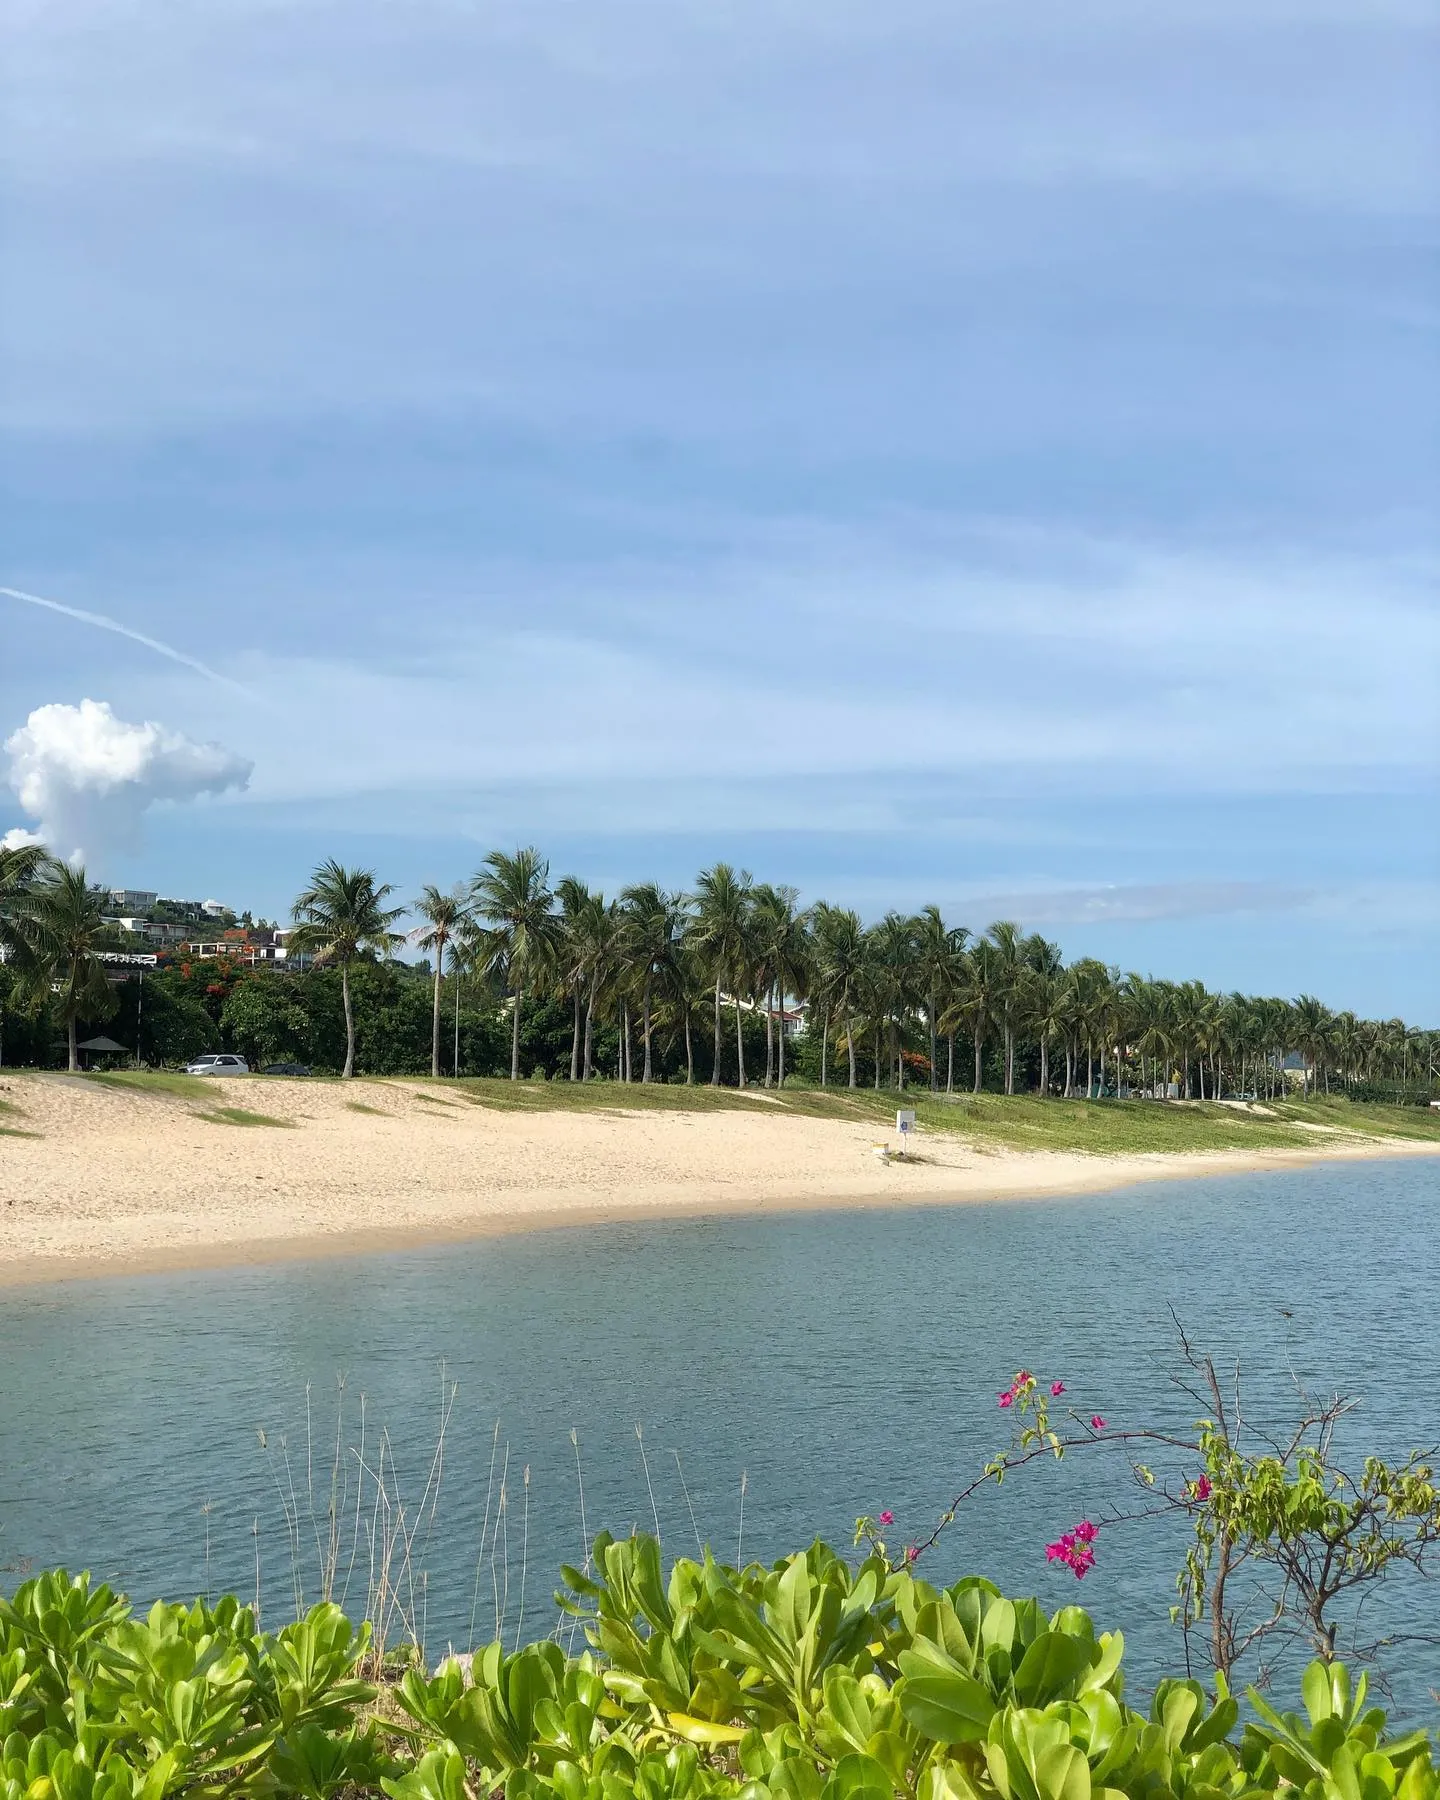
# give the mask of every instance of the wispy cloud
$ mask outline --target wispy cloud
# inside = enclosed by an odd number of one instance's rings
[[[199,673],[207,679],[242,693],[246,691],[242,686],[216,671],[204,662],[166,643],[130,627],[111,617],[13,588],[0,586],[0,595],[18,603],[41,609],[118,635],[138,644],[175,663]]]

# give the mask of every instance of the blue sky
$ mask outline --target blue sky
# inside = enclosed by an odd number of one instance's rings
[[[84,787],[85,856],[111,878],[282,911],[317,858],[365,859],[405,891],[467,875],[487,848],[527,841],[606,887],[647,874],[681,885],[716,855],[872,913],[931,900],[975,926],[1002,912],[1127,967],[1440,1022],[1440,554],[1433,503],[1440,479],[1440,22],[1428,0],[1101,0],[1093,6],[827,0],[533,0],[155,5],[24,0],[3,27],[0,584],[109,618],[207,665],[221,680],[96,625],[0,596],[0,740],[44,707],[103,700],[118,720],[225,747],[239,787],[186,802],[142,760],[124,803],[80,753],[46,777]],[[38,822],[0,786],[0,832]]]

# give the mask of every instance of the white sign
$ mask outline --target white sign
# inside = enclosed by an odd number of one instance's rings
[[[913,1110],[899,1110],[896,1114],[896,1130],[903,1135],[907,1134],[915,1127],[916,1115]]]

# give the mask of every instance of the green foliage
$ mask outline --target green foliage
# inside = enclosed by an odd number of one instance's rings
[[[1253,1690],[1248,1723],[1221,1680],[1212,1699],[1195,1680],[1161,1682],[1145,1712],[1126,1703],[1120,1634],[1099,1633],[1081,1608],[1044,1609],[972,1577],[941,1590],[873,1555],[855,1569],[821,1542],[766,1569],[682,1558],[666,1574],[655,1539],[596,1540],[591,1574],[568,1568],[558,1602],[590,1639],[577,1657],[550,1640],[507,1652],[497,1643],[430,1673],[412,1656],[396,1684],[376,1687],[371,1635],[326,1604],[272,1636],[237,1599],[155,1606],[142,1621],[108,1588],[59,1572],[35,1577],[0,1605],[0,1800],[169,1800],[169,1796],[287,1796],[323,1800],[364,1793],[411,1800],[677,1800],[1261,1800],[1285,1788],[1308,1800],[1438,1800],[1433,1748],[1425,1732],[1387,1737],[1386,1717],[1340,1664],[1312,1664],[1301,1685],[1305,1715],[1278,1712]]]

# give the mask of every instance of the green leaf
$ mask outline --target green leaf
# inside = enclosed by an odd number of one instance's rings
[[[976,1742],[982,1738],[995,1712],[995,1704],[986,1688],[963,1673],[908,1673],[896,1689],[903,1716],[923,1735],[938,1743],[957,1744]]]
[[[1014,1692],[1022,1704],[1043,1708],[1053,1700],[1070,1697],[1080,1676],[1090,1668],[1092,1648],[1085,1640],[1050,1631],[1041,1634],[1029,1646],[1013,1676]]]
[[[895,1785],[888,1771],[873,1758],[862,1753],[852,1753],[842,1758],[824,1785],[822,1800],[895,1800]]]

